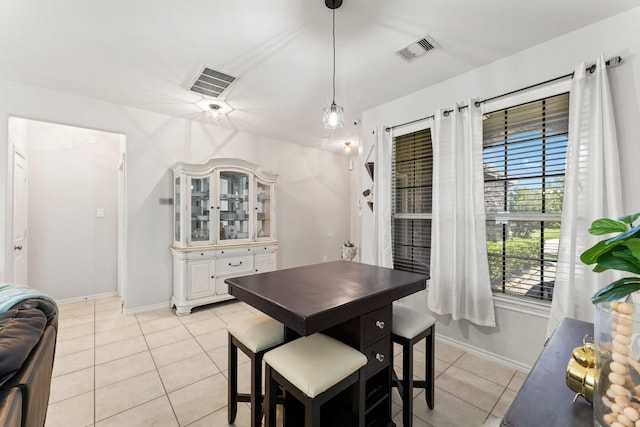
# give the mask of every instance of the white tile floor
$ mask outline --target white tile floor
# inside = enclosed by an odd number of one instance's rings
[[[178,317],[168,309],[127,316],[120,314],[120,298],[112,297],[60,305],[60,323],[46,427],[123,426],[186,426],[217,427],[227,425],[227,323],[256,314],[256,310],[244,303],[230,302],[197,309],[189,316]],[[525,378],[525,374],[478,357],[436,340],[436,386],[435,409],[429,411],[421,389],[414,393],[414,427],[477,426],[495,424],[505,412]],[[249,388],[249,360],[239,351],[241,367],[239,389],[246,392]],[[414,369],[417,377],[424,378],[424,341],[416,346]],[[249,405],[241,402],[235,426],[249,426]],[[393,405],[394,421],[401,427],[401,402],[398,393],[394,392]],[[396,371],[401,372],[401,357],[395,357]]]

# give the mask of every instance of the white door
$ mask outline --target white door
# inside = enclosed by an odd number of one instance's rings
[[[22,153],[14,150],[13,179],[13,278],[13,282],[19,284],[27,284],[27,199],[27,176],[26,167],[27,163],[26,158]]]

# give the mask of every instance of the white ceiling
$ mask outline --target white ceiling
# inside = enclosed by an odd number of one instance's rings
[[[0,78],[51,88],[194,120],[207,120],[206,99],[185,89],[204,64],[239,78],[221,98],[235,109],[218,124],[300,144],[330,149],[340,147],[344,140],[357,140],[358,130],[354,123],[360,112],[618,13],[639,6],[638,0],[481,0],[346,0],[336,12],[336,103],[345,109],[345,128],[331,132],[321,127],[322,108],[331,103],[331,11],[319,0],[0,0]],[[441,47],[409,63],[395,52],[427,34],[433,37]]]

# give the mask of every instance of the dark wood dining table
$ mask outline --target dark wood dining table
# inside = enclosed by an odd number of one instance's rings
[[[427,276],[408,272],[348,261],[335,261],[228,279],[229,294],[285,324],[285,338],[289,340],[321,332],[344,342],[364,353],[368,359],[366,369],[365,426],[395,426],[391,419],[391,384],[393,361],[393,349],[391,340],[392,320],[392,302],[426,288]],[[287,407],[287,425],[295,425],[295,410]],[[334,418],[341,412],[335,408],[327,408]]]

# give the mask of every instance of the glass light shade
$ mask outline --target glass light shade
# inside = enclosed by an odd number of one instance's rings
[[[209,120],[214,121],[216,122],[221,120],[222,116],[222,110],[220,106],[216,104],[211,104],[209,107],[210,109],[208,114],[209,118]]]
[[[323,123],[325,128],[330,129],[343,128],[344,116],[343,108],[335,104],[333,101],[330,106],[323,109]]]

